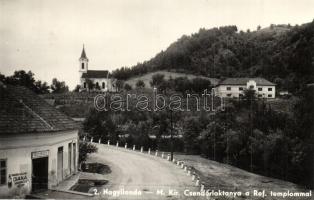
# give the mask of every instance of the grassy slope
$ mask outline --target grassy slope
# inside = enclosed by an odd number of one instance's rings
[[[268,193],[272,191],[282,192],[287,190],[294,191],[303,191],[297,185],[289,182],[267,177],[255,174],[226,164],[221,163],[206,159],[196,155],[174,155],[175,159],[178,160],[184,161],[186,165],[192,167],[193,171],[196,171],[198,176],[200,176],[200,179],[207,188],[217,190],[219,189],[227,191],[251,191],[255,189],[264,190]],[[272,199],[270,198],[264,198],[267,199]]]
[[[164,71],[155,71],[157,72],[153,72],[145,74],[141,76],[134,77],[129,79],[124,83],[126,83],[132,86],[132,88],[133,88],[137,87],[135,85],[138,80],[143,80],[145,84],[145,87],[150,87],[150,81],[152,80],[152,76],[155,74],[163,74],[165,75],[165,79],[168,80],[171,75],[172,78],[183,77],[187,77],[188,79],[192,79],[197,77],[207,79],[211,81],[211,83],[216,84],[218,83],[218,79],[205,77],[206,76],[198,76],[190,74],[181,73]]]

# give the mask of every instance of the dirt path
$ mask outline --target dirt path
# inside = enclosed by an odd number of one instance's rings
[[[115,199],[194,199],[184,195],[184,190],[199,191],[200,187],[195,187],[191,177],[178,166],[164,159],[150,155],[138,152],[134,152],[130,150],[126,150],[122,148],[117,148],[112,146],[108,147],[107,145],[98,145],[98,153],[92,154],[89,159],[89,161],[94,161],[103,163],[111,167],[112,173],[107,175],[106,178],[110,183],[103,187],[103,191],[99,191],[104,198]],[[110,191],[123,192],[128,191],[133,191],[132,195],[120,195],[118,198],[116,195],[110,194]],[[177,196],[173,193],[169,195],[169,191],[177,191]],[[142,195],[134,195],[140,193]]]

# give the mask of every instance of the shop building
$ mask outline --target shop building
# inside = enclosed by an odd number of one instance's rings
[[[45,101],[30,90],[20,86],[5,85],[0,82],[0,198],[11,197],[22,197],[29,193],[52,188],[78,171],[78,126],[73,120],[51,106]]]

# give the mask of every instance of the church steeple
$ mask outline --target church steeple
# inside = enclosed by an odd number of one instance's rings
[[[83,47],[80,59],[87,59],[88,61],[88,59],[85,52],[85,47],[83,43]]]
[[[83,47],[82,51],[80,59],[79,57],[79,62],[80,66],[79,67],[79,71],[82,73],[86,73],[88,70],[88,63],[89,61],[87,57],[85,51],[85,47],[83,43]]]

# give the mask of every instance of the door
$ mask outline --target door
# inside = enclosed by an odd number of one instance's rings
[[[74,173],[76,172],[76,143],[73,143],[73,159]]]
[[[32,159],[32,190],[33,192],[41,190],[45,190],[48,189],[48,157],[44,157],[40,158]]]
[[[58,182],[61,182],[63,179],[63,147],[59,147],[58,149],[57,160],[57,176]]]
[[[69,143],[68,146],[68,166],[69,172],[71,175],[72,171],[72,143]]]

